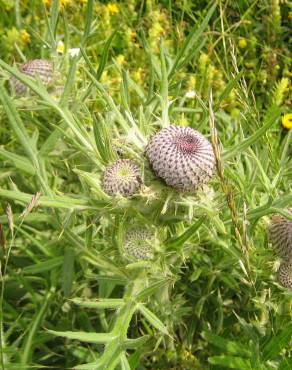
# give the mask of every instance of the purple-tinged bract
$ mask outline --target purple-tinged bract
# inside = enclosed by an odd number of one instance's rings
[[[39,76],[44,85],[48,85],[51,81],[53,77],[53,65],[50,61],[42,59],[33,59],[35,60],[30,60],[23,64],[19,67],[19,71],[28,76],[35,77]],[[17,95],[22,95],[28,91],[28,87],[17,79],[14,75],[10,80],[11,87]]]
[[[278,273],[278,278],[279,282],[283,287],[287,288],[292,289],[292,259],[281,264]]]
[[[269,237],[272,244],[278,255],[284,259],[292,259],[292,221],[282,216],[278,215],[272,218],[272,222],[269,231]],[[292,207],[287,210],[292,214]]]
[[[172,125],[160,130],[151,139],[146,148],[146,155],[156,175],[164,180],[166,184],[175,188],[181,191],[190,191],[195,190],[200,186],[208,182],[213,175],[215,164],[215,159],[212,147],[209,141],[199,132],[189,127],[176,126]]]

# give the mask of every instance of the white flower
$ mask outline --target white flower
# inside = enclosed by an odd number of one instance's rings
[[[187,91],[185,95],[186,98],[194,98],[196,95],[195,91],[191,90],[189,91]]]
[[[71,48],[70,50],[69,48],[69,52],[68,50],[70,56],[73,57],[78,56],[80,52],[80,48]]]

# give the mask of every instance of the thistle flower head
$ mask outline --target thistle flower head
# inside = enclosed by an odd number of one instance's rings
[[[120,194],[124,196],[130,196],[134,194],[138,191],[141,186],[142,182],[140,175],[140,170],[138,166],[132,161],[127,159],[118,160],[108,167],[106,169],[103,176],[102,186],[105,192],[110,195],[115,195]]]
[[[148,260],[153,258],[153,246],[155,242],[155,238],[154,233],[150,230],[142,226],[137,226],[129,229],[125,234],[123,249],[126,258],[134,260]]]
[[[278,279],[280,283],[283,287],[292,289],[292,260],[290,260],[281,264],[278,273]]]
[[[285,259],[289,259],[292,258],[292,221],[287,219],[282,216],[273,216],[269,232],[269,237],[272,244],[279,256]],[[292,214],[292,207],[287,210]]]
[[[52,80],[53,76],[53,66],[51,62],[47,60],[40,59],[31,60],[26,62],[19,67],[20,72],[28,76],[35,77],[39,76],[44,85],[48,85],[51,80]],[[17,95],[21,95],[28,91],[28,87],[21,82],[14,76],[10,80],[11,87],[12,87]]]
[[[164,180],[166,184],[182,191],[189,191],[194,190],[209,180],[213,173],[215,162],[213,150],[211,145],[207,139],[201,134],[195,130],[189,127],[175,126],[171,126],[161,129],[150,141],[146,149],[146,155],[156,175]]]

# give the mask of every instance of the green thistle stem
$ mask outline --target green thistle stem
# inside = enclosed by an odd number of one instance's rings
[[[127,334],[130,323],[134,314],[136,310],[137,304],[133,298],[136,296],[143,286],[145,286],[145,276],[144,279],[137,277],[133,283],[130,283],[126,290],[124,295],[124,299],[127,303],[117,312],[117,316],[114,324],[112,332],[115,337],[111,342],[107,345],[103,354],[96,365],[95,370],[113,370],[116,366],[120,359],[121,354],[125,350],[124,343],[127,339]]]

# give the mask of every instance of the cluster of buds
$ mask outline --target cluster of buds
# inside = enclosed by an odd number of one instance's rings
[[[192,128],[172,125],[160,130],[151,138],[146,148],[145,153],[156,176],[161,179],[169,186],[175,188],[178,192],[193,191],[209,181],[213,174],[215,165],[215,160],[212,147],[208,140],[201,134]],[[121,195],[125,197],[129,197],[134,195],[140,190],[142,183],[139,166],[131,160],[127,159],[120,159],[107,167],[103,175],[102,184],[103,189],[107,194],[112,196]],[[151,259],[153,255],[153,233],[149,230],[143,227],[131,228],[126,232],[123,247],[124,254],[128,259],[141,260]]]

